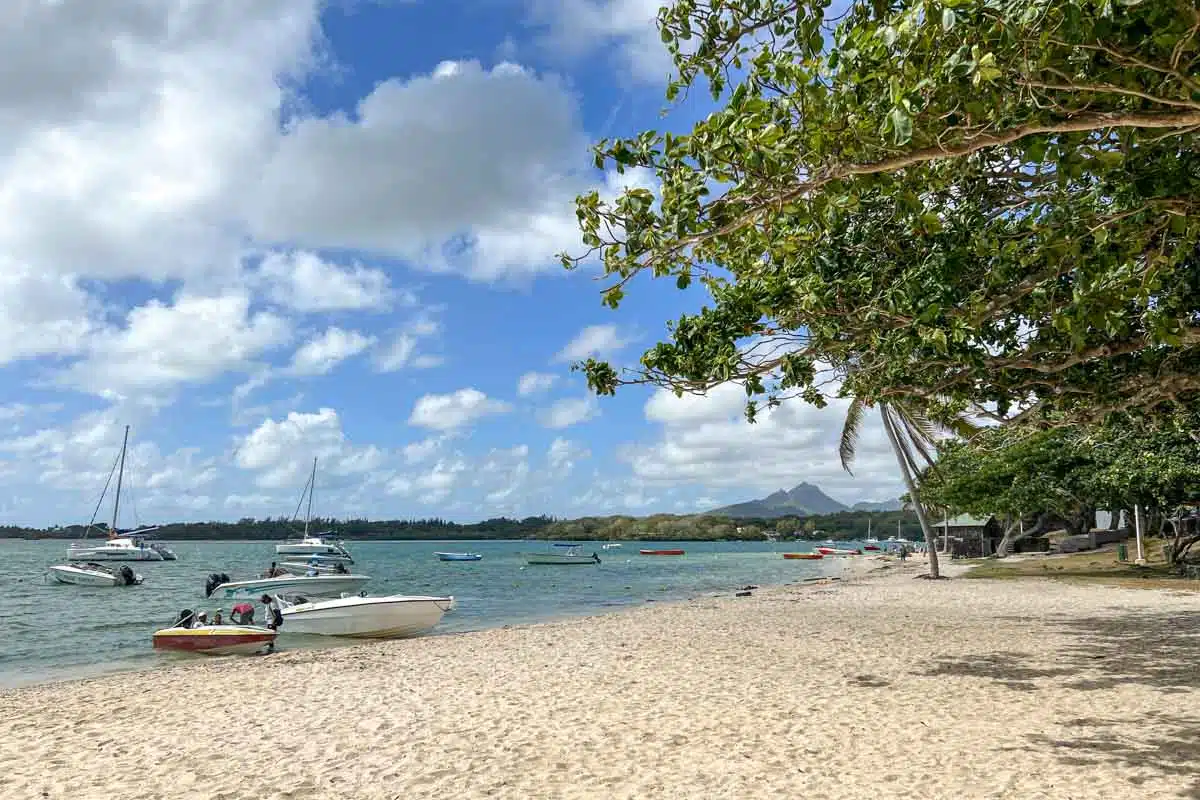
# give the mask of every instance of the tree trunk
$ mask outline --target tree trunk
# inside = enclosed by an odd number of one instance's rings
[[[1022,520],[1019,516],[1007,526],[1000,541],[996,547],[995,556],[1001,559],[1006,558],[1009,554],[1009,550],[1014,541],[1014,532],[1018,530]]]
[[[915,478],[911,472],[894,425],[885,407],[881,406],[880,411],[885,430],[898,461],[902,477],[912,502],[923,532],[928,553],[929,577],[934,580],[940,577],[939,564],[935,536],[921,501]]]

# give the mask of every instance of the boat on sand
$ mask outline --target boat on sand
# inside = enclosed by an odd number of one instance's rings
[[[424,633],[438,624],[444,614],[454,607],[454,597],[447,597],[394,595],[378,597],[354,596],[314,601],[283,596],[279,598],[283,620],[282,630],[287,633],[293,633],[376,639],[410,637]]]
[[[271,629],[248,625],[213,625],[198,627],[174,627],[158,630],[153,635],[153,649],[191,652],[209,655],[250,655],[270,650],[277,636],[277,632]]]

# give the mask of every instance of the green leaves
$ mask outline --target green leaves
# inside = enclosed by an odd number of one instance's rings
[[[1023,422],[1101,421],[1115,408],[1158,414],[1165,408],[1200,402],[1200,92],[1195,92],[1200,48],[1189,18],[1170,0],[1144,0],[1110,16],[1090,0],[852,2],[829,43],[817,49],[827,0],[726,0],[712,4],[680,0],[661,10],[660,25],[679,74],[667,90],[669,101],[707,80],[721,107],[688,129],[599,143],[597,166],[652,169],[661,188],[633,190],[607,203],[593,193],[579,199],[577,213],[586,248],[598,249],[611,284],[602,301],[617,308],[633,275],[644,270],[687,290],[697,276],[714,301],[705,311],[679,318],[670,339],[651,349],[631,373],[598,375],[607,389],[634,380],[697,392],[729,379],[746,385],[750,402],[796,399],[819,404],[840,393],[872,401],[909,402],[942,419],[968,408],[1002,409]],[[773,358],[753,358],[747,338],[768,329],[783,342]]]

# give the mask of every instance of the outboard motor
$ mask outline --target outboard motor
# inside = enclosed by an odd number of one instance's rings
[[[175,622],[171,627],[182,628],[191,628],[194,618],[194,612],[190,609],[183,609]]]
[[[205,585],[205,596],[209,597],[218,586],[224,583],[228,583],[230,580],[228,575],[221,573],[213,573],[209,575]]]
[[[120,573],[125,585],[130,586],[136,584],[136,577],[132,569],[127,565],[125,565],[120,568]]]

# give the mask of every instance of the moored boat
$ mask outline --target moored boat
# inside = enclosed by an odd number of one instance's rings
[[[156,631],[152,637],[154,649],[192,652],[209,655],[249,655],[272,649],[278,632],[267,628],[249,625],[214,625],[198,627],[172,627]]]
[[[678,556],[686,554],[684,549],[639,549],[639,555],[664,556]]]
[[[310,478],[302,492],[301,503],[307,495],[307,507],[303,532],[300,539],[286,541],[275,546],[276,554],[285,556],[300,557],[307,561],[312,557],[319,557],[333,563],[338,562],[346,564],[354,563],[350,554],[342,542],[329,540],[321,535],[310,535],[311,515],[315,489],[315,482],[318,459],[314,458]]]
[[[600,564],[601,561],[597,553],[593,552],[589,555],[584,555],[579,552],[579,545],[558,543],[554,545],[564,550],[556,552],[536,553],[526,554],[526,562],[531,565],[564,565],[587,564]]]
[[[441,561],[460,561],[464,562],[471,561],[478,561],[482,559],[482,555],[477,553],[438,552],[434,555]]]
[[[782,556],[784,559],[795,560],[819,560],[824,558],[823,553],[783,553]]]
[[[284,597],[279,598],[283,620],[282,632],[357,638],[401,638],[415,636],[432,629],[454,605],[453,597],[414,596],[394,595],[379,597],[366,597],[356,596],[314,601]]]
[[[853,549],[826,547],[817,547],[815,552],[828,556],[842,556],[861,555],[862,551],[857,549]]]
[[[349,593],[356,593],[370,580],[369,576],[349,574],[299,575],[278,575],[274,577],[235,581],[230,580],[229,576],[222,573],[214,573],[209,576],[205,586],[205,597],[238,598],[252,598],[267,594],[287,594],[312,597],[335,597]]]
[[[126,565],[119,567],[103,565],[98,563],[56,565],[49,568],[50,575],[59,583],[88,586],[119,586],[138,585],[143,582],[143,577]]]

